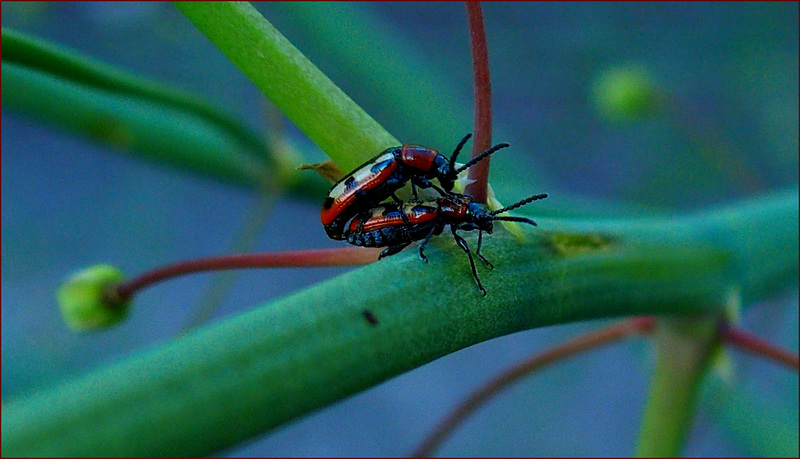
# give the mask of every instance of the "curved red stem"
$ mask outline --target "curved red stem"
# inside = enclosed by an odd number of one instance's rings
[[[450,413],[445,418],[419,447],[412,453],[412,457],[429,457],[452,432],[457,427],[474,411],[492,397],[496,395],[502,390],[535,370],[573,355],[618,341],[630,335],[650,332],[656,323],[653,317],[640,317],[631,319],[579,336],[546,351],[536,355],[518,364],[495,377],[473,393]]]
[[[750,353],[768,358],[779,363],[798,369],[800,368],[800,361],[797,355],[775,346],[760,338],[744,330],[733,327],[728,324],[723,324],[720,328],[720,333],[721,337],[724,341]]]
[[[347,247],[345,248],[280,252],[227,255],[184,261],[161,267],[118,285],[108,293],[107,297],[111,303],[129,300],[135,293],[153,284],[172,278],[196,272],[225,270],[230,269],[242,269],[276,267],[318,267],[360,265],[372,263],[377,260],[376,251],[357,247]]]

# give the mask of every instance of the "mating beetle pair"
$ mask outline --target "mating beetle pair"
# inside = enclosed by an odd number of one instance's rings
[[[378,258],[395,254],[415,241],[422,240],[419,250],[420,258],[427,262],[424,249],[432,237],[442,233],[445,226],[449,224],[456,242],[468,255],[473,276],[479,289],[485,297],[486,292],[479,279],[472,255],[466,241],[455,231],[478,229],[479,233],[476,253],[487,267],[494,267],[481,253],[482,232],[493,233],[493,221],[513,221],[536,225],[533,220],[520,217],[498,217],[497,215],[536,200],[547,198],[547,194],[534,195],[510,206],[491,212],[468,195],[451,193],[459,173],[499,150],[510,145],[501,143],[485,151],[456,170],[455,161],[462,147],[472,135],[468,134],[460,141],[449,160],[435,150],[417,145],[406,145],[390,148],[364,164],[335,184],[324,201],[320,217],[329,237],[339,240],[343,239],[354,245],[368,247],[387,247]],[[414,204],[404,204],[394,193],[411,181],[415,200]],[[418,201],[415,186],[434,189],[441,195],[437,198],[423,202]],[[430,182],[432,178],[438,179],[442,189]],[[391,196],[395,202],[379,204]]]
[[[342,240],[344,228],[348,222],[359,213],[381,203],[390,197],[396,202],[401,202],[394,193],[411,181],[414,199],[418,198],[415,187],[436,189],[442,196],[452,190],[460,172],[470,167],[498,150],[510,146],[504,142],[494,146],[462,166],[456,169],[455,162],[460,151],[472,134],[467,134],[458,144],[449,160],[436,150],[417,145],[405,145],[389,148],[357,168],[333,186],[324,201],[321,213],[321,219],[327,234],[331,239]],[[441,189],[430,181],[434,178],[439,180]]]

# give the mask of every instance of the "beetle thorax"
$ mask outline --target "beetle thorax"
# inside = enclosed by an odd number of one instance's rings
[[[467,214],[464,220],[472,225],[471,229],[478,229],[492,234],[493,228],[493,217],[482,204],[471,202],[466,206],[468,207]]]

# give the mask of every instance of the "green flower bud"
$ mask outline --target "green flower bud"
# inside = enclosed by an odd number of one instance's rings
[[[86,268],[73,274],[62,284],[57,293],[57,300],[64,320],[69,327],[75,331],[91,331],[111,326],[123,319],[127,313],[129,301],[115,301],[107,296],[110,287],[123,281],[124,277],[120,270],[110,265],[102,264]]]
[[[597,109],[603,117],[615,122],[624,121],[633,121],[650,116],[657,115],[661,109],[661,94],[655,81],[644,68],[633,66],[608,69],[597,77],[593,85],[592,98]]]

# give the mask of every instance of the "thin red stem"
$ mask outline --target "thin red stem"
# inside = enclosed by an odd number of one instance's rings
[[[431,434],[413,453],[413,457],[429,457],[452,432],[458,426],[479,407],[489,399],[520,379],[545,366],[570,356],[618,341],[630,335],[650,332],[655,324],[655,320],[649,316],[627,320],[575,338],[518,364],[496,377],[474,392],[448,415],[435,429]]]
[[[490,81],[488,50],[481,5],[478,1],[466,1],[472,52],[475,90],[474,95],[475,110],[474,127],[474,135],[472,147],[472,157],[476,156],[492,146],[492,135],[491,85]],[[487,199],[487,187],[490,158],[486,158],[469,169],[469,180],[475,180],[467,185],[465,192],[470,195],[478,202],[485,203]]]
[[[376,250],[353,247],[344,248],[297,251],[245,254],[235,254],[184,261],[158,268],[121,284],[108,293],[109,302],[114,303],[128,300],[137,292],[149,286],[162,281],[187,274],[205,271],[277,267],[316,267],[362,265],[371,263],[377,260]]]
[[[754,355],[766,357],[774,361],[796,369],[800,369],[800,362],[797,355],[773,345],[758,337],[744,330],[733,327],[728,324],[723,324],[720,329],[720,335],[725,342],[735,346]]]
[[[435,429],[431,434],[413,453],[413,457],[429,457],[458,426],[478,408],[491,398],[523,377],[549,364],[591,349],[618,341],[630,335],[651,332],[655,325],[655,319],[651,317],[639,317],[580,336],[522,362],[502,373],[474,392],[448,415]],[[720,326],[720,337],[724,342],[741,348],[758,356],[763,356],[791,367],[798,368],[798,356],[772,345],[761,339],[743,330],[724,324]]]

